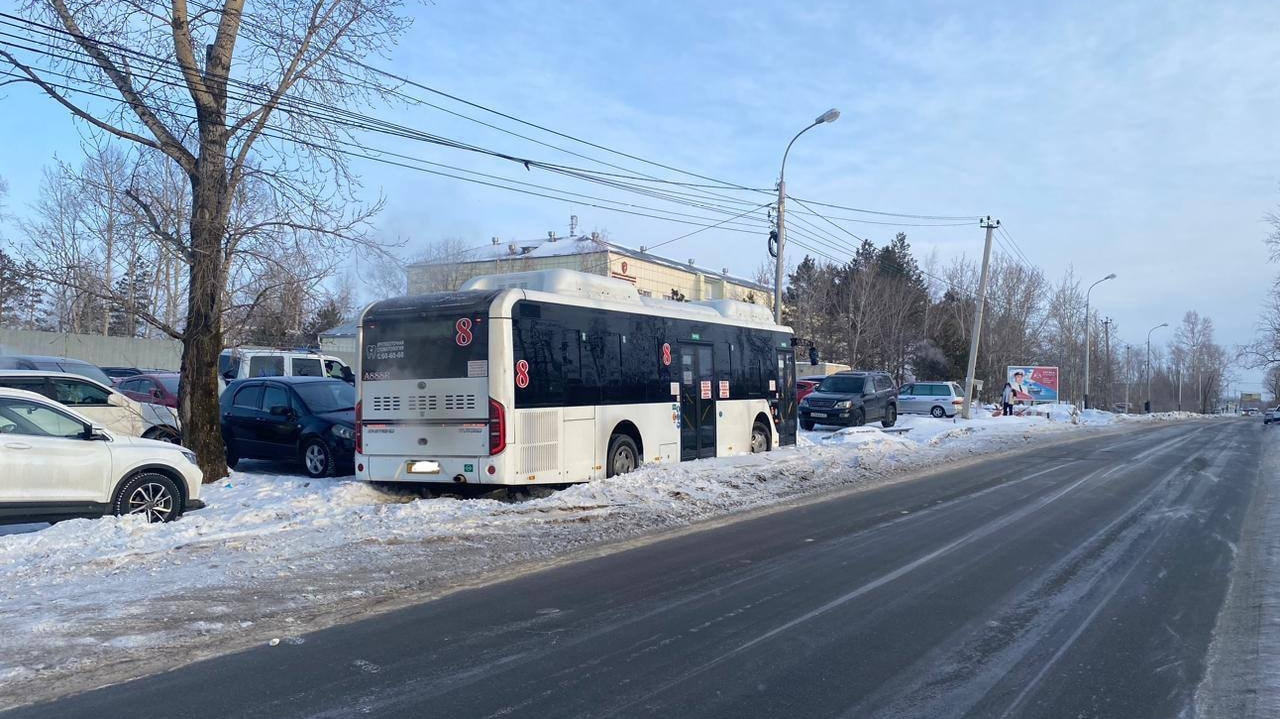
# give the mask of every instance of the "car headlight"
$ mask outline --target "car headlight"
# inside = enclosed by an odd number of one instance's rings
[[[331,432],[336,436],[343,439],[354,439],[354,431],[352,428],[341,425],[335,425],[331,428]]]
[[[181,450],[181,454],[193,465],[198,465],[197,457],[193,452],[183,449],[185,450]]]
[[[834,406],[837,408],[843,409],[852,408],[852,400],[844,400],[836,402]]]

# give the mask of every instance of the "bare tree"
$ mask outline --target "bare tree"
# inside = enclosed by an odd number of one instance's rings
[[[381,78],[358,60],[394,41],[406,25],[397,0],[262,0],[254,17],[244,17],[244,0],[189,6],[187,0],[114,2],[107,0],[29,0],[23,8],[29,19],[61,29],[42,39],[55,47],[57,58],[36,63],[7,50],[0,51],[2,59],[86,125],[164,156],[184,174],[190,187],[190,215],[177,232],[159,218],[155,188],[136,187],[128,196],[149,220],[150,230],[187,263],[187,310],[180,327],[150,316],[145,319],[183,342],[180,408],[185,443],[196,452],[207,482],[227,474],[217,412],[217,357],[223,346],[222,313],[232,261],[257,237],[289,235],[316,252],[332,251],[333,241],[368,242],[366,221],[375,208],[355,206],[349,191],[354,185],[342,152],[347,136],[331,110],[364,102],[383,90]],[[81,95],[64,89],[70,81],[115,95],[117,105],[82,104]],[[64,74],[55,80],[45,64]]]

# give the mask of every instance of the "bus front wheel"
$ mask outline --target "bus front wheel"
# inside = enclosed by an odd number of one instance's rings
[[[612,477],[630,472],[637,468],[639,463],[637,446],[631,437],[621,434],[615,434],[610,440],[606,467],[607,471],[606,477]]]

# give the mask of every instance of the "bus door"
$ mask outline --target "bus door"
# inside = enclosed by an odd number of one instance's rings
[[[701,344],[679,343],[679,357],[681,377],[680,390],[680,419],[681,461],[690,460],[716,456],[716,410],[714,378],[713,349],[711,345]]]
[[[777,426],[779,434],[779,444],[783,446],[796,444],[797,424],[795,356],[793,350],[778,350],[777,355],[778,397],[777,406]]]

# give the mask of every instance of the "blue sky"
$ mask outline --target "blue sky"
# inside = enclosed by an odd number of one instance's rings
[[[1194,308],[1215,318],[1222,343],[1247,342],[1277,266],[1266,264],[1264,215],[1280,202],[1280,5],[1272,0],[1226,3],[1182,2],[968,3],[472,2],[440,0],[411,8],[416,24],[383,65],[430,85],[595,142],[700,173],[760,187],[772,185],[785,141],[814,117],[833,105],[844,113],[834,125],[815,128],[797,143],[788,163],[788,190],[796,196],[889,211],[998,216],[1029,258],[1055,278],[1070,265],[1084,279],[1116,272],[1121,278],[1094,291],[1094,305],[1119,322],[1122,339],[1139,344],[1147,328]],[[388,198],[378,231],[420,246],[440,237],[524,239],[567,230],[569,214],[629,245],[652,245],[689,231],[679,225],[520,195],[362,162],[366,192]],[[78,134],[66,115],[27,89],[6,88],[0,120],[0,174],[9,179],[14,212],[33,199],[40,168],[55,152],[74,158]],[[672,256],[748,275],[765,257],[763,238],[711,230],[663,248]],[[583,164],[424,107],[369,110],[424,130],[526,155]],[[440,147],[379,144],[432,160],[600,194],[600,187],[575,186]],[[921,256],[936,248],[943,258],[982,251],[979,228],[905,228]],[[895,228],[848,224],[853,231],[883,242]]]

